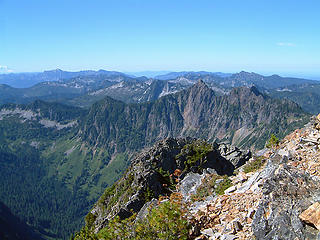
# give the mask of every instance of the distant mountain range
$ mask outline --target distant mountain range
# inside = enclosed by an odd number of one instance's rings
[[[137,77],[141,77],[144,76],[150,78],[154,78],[159,75],[164,75],[169,73],[172,71],[141,71],[139,72],[124,72],[127,74],[131,76]]]
[[[171,72],[166,74],[158,75],[154,77],[155,79],[164,80],[169,80],[174,79],[179,77],[183,77],[187,75],[205,76],[209,75],[214,76],[225,78],[225,77],[229,77],[233,74],[230,73],[214,72],[198,71],[200,72],[181,71],[183,72]]]
[[[275,98],[289,99],[297,103],[306,111],[314,114],[318,114],[320,111],[320,84],[316,83],[307,83],[303,84],[292,85],[285,87],[281,87],[268,90],[264,92],[272,97]]]
[[[213,73],[207,72],[173,72],[157,76],[154,78],[130,76],[126,74],[118,72],[101,70],[95,71],[66,72],[58,69],[41,73],[11,74],[6,74],[0,75],[0,83],[9,83],[20,88],[16,88],[5,84],[0,85],[0,104],[11,103],[25,104],[39,99],[54,102],[60,102],[71,105],[85,108],[89,108],[93,103],[102,99],[108,96],[126,103],[140,103],[148,101],[153,101],[168,94],[174,93],[187,88],[194,84],[199,80],[203,81],[219,95],[228,94],[233,87],[248,86],[256,86],[259,91],[270,95],[275,98],[287,98],[292,100],[299,104],[304,110],[314,114],[320,112],[319,104],[320,91],[316,91],[320,86],[320,82],[306,79],[281,77],[277,75],[268,76],[264,76],[254,73],[242,72],[234,74],[222,73],[217,72]],[[20,87],[27,86],[23,83],[27,83],[33,86],[25,88]],[[34,82],[41,82],[34,85],[30,84]]]
[[[5,84],[17,88],[28,88],[38,83],[65,80],[77,77],[90,76],[99,76],[103,75],[109,77],[114,75],[118,75],[127,76],[123,73],[112,71],[108,71],[102,70],[96,71],[88,70],[76,72],[72,72],[64,71],[60,69],[55,69],[57,70],[52,70],[48,71],[31,73],[20,73],[0,74],[0,84]]]

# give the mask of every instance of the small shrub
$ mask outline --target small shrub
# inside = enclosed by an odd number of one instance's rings
[[[113,219],[109,221],[107,227],[103,228],[98,234],[98,238],[100,239],[107,240],[127,240],[134,239],[134,220],[136,216],[137,215],[132,215],[132,216],[126,219],[122,220],[120,220],[119,216],[117,216]]]
[[[75,235],[73,238],[75,240],[98,240],[97,236],[86,226],[84,227],[77,233]]]
[[[159,168],[155,170],[160,174],[161,178],[160,181],[163,185],[168,186],[166,187],[172,191],[174,191],[176,188],[177,181],[174,180],[178,178],[175,178],[174,174],[170,174],[170,172],[168,170],[166,171],[162,169],[162,167]]]
[[[188,235],[190,226],[187,220],[186,213],[181,203],[181,197],[177,194],[172,194],[169,201],[163,202],[157,207],[152,210],[149,214],[146,219],[136,224],[136,239],[147,240],[158,239],[169,240],[184,239],[188,239]]]
[[[181,151],[176,157],[176,159],[183,158],[187,159],[184,161],[185,169],[183,169],[183,173],[184,172],[188,171],[191,167],[198,166],[198,171],[202,170],[200,166],[206,161],[205,158],[212,150],[213,152],[213,146],[210,144],[202,140],[197,140],[189,144],[186,144]]]
[[[180,193],[171,194],[170,199],[161,203],[155,208],[150,211],[146,218],[138,222],[135,222],[136,215],[134,215],[129,218],[122,220],[118,217],[116,217],[108,223],[108,226],[104,228],[98,233],[97,238],[105,240],[134,240],[132,239],[141,240],[151,240],[156,239],[165,240],[188,239],[190,225],[187,220],[186,211],[182,203],[182,197]]]
[[[278,147],[280,142],[278,138],[273,134],[271,134],[270,139],[269,139],[267,144],[266,145],[267,148],[271,148]]]
[[[148,186],[145,192],[144,190],[144,198],[145,202],[148,202],[152,200],[152,198],[156,197],[155,196],[153,191]]]
[[[262,167],[262,166],[265,162],[265,158],[262,156],[260,156],[258,157],[252,161],[246,164],[243,169],[244,173],[248,173],[251,172],[256,171]]]
[[[89,229],[91,228],[96,219],[96,216],[90,212],[86,215],[85,219],[86,225],[86,227],[87,225]]]

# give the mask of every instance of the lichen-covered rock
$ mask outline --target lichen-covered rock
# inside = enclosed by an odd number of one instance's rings
[[[243,156],[251,157],[251,155],[249,154],[245,154],[236,147],[225,144],[221,144],[219,145],[219,149],[220,151],[222,156],[233,164],[236,168],[242,166],[248,159],[247,157],[247,159]]]
[[[279,158],[274,157],[270,163],[274,166],[274,170],[270,172],[263,185],[262,189],[263,195],[261,199],[257,210],[254,216],[252,224],[252,229],[256,239],[316,239],[317,233],[309,229],[305,228],[299,218],[300,213],[304,210],[316,199],[320,197],[320,181],[297,169],[286,164],[280,164]]]
[[[179,185],[179,191],[182,195],[184,199],[185,200],[187,201],[190,197],[192,194],[196,194],[196,192],[197,188],[201,185],[202,181],[202,180],[205,176],[205,173],[201,174],[195,173],[190,173],[186,175],[186,176],[181,182]]]

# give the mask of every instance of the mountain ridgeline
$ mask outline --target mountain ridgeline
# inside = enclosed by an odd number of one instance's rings
[[[26,88],[31,87],[36,84],[43,82],[48,82],[66,80],[79,77],[95,76],[99,77],[103,75],[104,76],[112,77],[117,76],[117,77],[122,76],[127,76],[126,74],[118,72],[101,70],[97,71],[88,70],[86,71],[72,72],[64,71],[60,69],[51,70],[42,72],[20,73],[0,74],[0,84],[6,84],[12,87],[21,88]]]
[[[318,103],[319,95],[319,81],[298,78],[282,77],[277,75],[265,76],[256,73],[242,72],[231,74],[215,72],[174,72],[152,78],[143,77],[137,77],[119,72],[101,70],[95,71],[68,72],[57,69],[52,71],[47,71],[40,73],[0,74],[0,104],[12,103],[23,104],[30,103],[36,100],[41,100],[53,102],[59,102],[88,109],[96,102],[107,96],[128,103],[140,103],[148,101],[154,101],[165,95],[177,92],[188,88],[201,79],[218,95],[228,94],[232,88],[244,86],[248,87],[255,86],[263,93],[272,95],[275,98],[287,98],[296,102],[306,111],[315,114],[319,113],[319,107]]]
[[[111,149],[113,153],[133,150],[150,145],[157,141],[167,137],[197,137],[213,141],[217,139],[226,140],[241,147],[262,148],[271,133],[277,134],[281,137],[307,121],[309,116],[296,104],[288,100],[275,100],[262,94],[254,87],[249,88],[243,87],[233,89],[229,95],[217,96],[204,82],[200,81],[188,89],[177,93],[165,96],[156,101],[139,104],[128,104],[108,98],[98,102],[93,105],[81,126],[79,133],[83,139],[94,145],[101,145]]]

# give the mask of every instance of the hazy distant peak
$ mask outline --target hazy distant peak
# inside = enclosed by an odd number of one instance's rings
[[[280,78],[282,76],[275,74],[274,74],[269,77],[275,77]]]
[[[45,70],[44,73],[57,73],[66,72],[58,68],[57,69],[49,70]]]
[[[241,71],[241,72],[233,74],[232,76],[235,77],[259,77],[257,76],[263,77],[262,75],[252,72]]]

